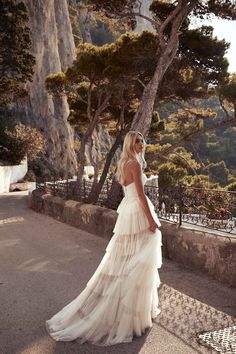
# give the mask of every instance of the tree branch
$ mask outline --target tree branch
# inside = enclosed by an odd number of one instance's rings
[[[173,154],[182,159],[186,163],[196,176],[198,176],[198,174],[195,169],[191,166],[187,159],[180,154],[176,152],[173,152]]]
[[[194,173],[194,174],[198,176],[197,172],[196,171],[189,163],[185,158],[176,152],[172,152],[172,154],[173,154],[184,160],[185,162]],[[160,158],[164,160],[168,161],[176,165],[177,165],[175,161],[170,158],[166,156],[161,153],[157,153],[157,154],[159,157]]]
[[[142,79],[137,79],[137,83],[138,81],[144,89],[146,86],[141,80]]]
[[[92,120],[91,115],[91,101],[92,89],[92,85],[94,84],[90,83],[88,90],[88,96],[87,94],[88,99],[87,106],[87,115],[90,122]]]
[[[167,20],[163,21],[159,29],[159,36],[160,44],[161,48],[164,48],[166,44],[166,42],[164,40],[164,31],[167,26],[177,15],[180,11],[182,6],[182,0],[178,0],[178,3],[176,7],[175,8],[166,19]]]
[[[154,28],[158,28],[156,27],[160,26],[160,21],[159,21],[152,19],[149,17],[140,13],[141,12],[124,12],[119,14],[119,15],[121,18],[128,17],[133,17],[137,16],[142,18],[149,22],[153,25]]]
[[[205,168],[205,165],[201,159],[193,143],[189,144],[192,146],[193,150],[197,157],[199,161],[202,168]]]
[[[220,105],[222,109],[225,113],[228,119],[230,118],[230,115],[226,108],[224,104],[224,99],[222,95],[219,95],[219,99]]]

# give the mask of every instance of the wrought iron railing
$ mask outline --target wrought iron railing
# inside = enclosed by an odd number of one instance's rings
[[[69,199],[85,202],[88,202],[88,198],[92,189],[93,184],[92,180],[83,179],[81,187],[76,180],[59,180],[43,181],[42,179],[38,179],[36,183],[36,189],[41,190],[45,193],[48,193],[54,195],[60,196],[64,198]],[[112,185],[112,180],[106,180],[99,195],[98,202],[97,200],[96,204],[104,206],[108,206],[113,209],[117,208],[123,196],[122,191],[116,198],[112,197],[110,192]]]
[[[223,190],[213,189],[207,189],[188,187],[180,185],[175,188],[167,189],[163,190],[159,188],[159,217],[165,219],[178,223],[180,225],[185,222],[200,226],[206,227],[236,234],[236,192],[231,192]]]
[[[224,190],[212,189],[205,189],[188,187],[181,185],[174,188],[164,189],[149,185],[145,185],[145,193],[151,199],[160,218],[174,222],[180,225],[187,223],[231,233],[236,235],[236,192],[229,192]],[[84,179],[80,187],[76,180],[68,180],[60,181],[56,180],[47,182],[38,180],[36,184],[36,188],[41,190],[45,193],[49,193],[53,195],[57,195],[67,199],[71,199],[86,202],[88,201],[88,197],[92,188],[93,181]],[[98,200],[96,204],[109,207],[116,209],[122,197],[122,193],[114,199],[111,193],[112,181],[107,180],[104,184]]]

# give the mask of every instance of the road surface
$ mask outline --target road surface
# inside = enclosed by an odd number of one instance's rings
[[[76,342],[55,342],[46,333],[44,322],[78,295],[83,289],[102,258],[107,244],[106,240],[57,221],[52,218],[37,213],[28,208],[26,192],[14,192],[0,195],[0,354],[106,354],[110,353],[145,354],[178,354],[209,353],[212,352],[196,342],[196,335],[199,330],[206,330],[226,325],[230,319],[229,315],[235,315],[235,305],[236,291],[232,289],[198,273],[184,269],[175,263],[165,260],[160,272],[162,283],[160,290],[160,298],[162,313],[154,323],[152,329],[141,337],[137,338],[131,343],[117,345],[110,347],[99,347],[86,343],[81,345]],[[190,305],[190,312],[184,314],[186,307]],[[203,319],[207,311],[208,319]]]

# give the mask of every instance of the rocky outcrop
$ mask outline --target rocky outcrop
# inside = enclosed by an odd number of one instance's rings
[[[76,10],[77,14],[75,21],[76,21],[76,26],[79,30],[79,34],[83,42],[88,43],[92,43],[91,35],[90,31],[91,27],[91,22],[94,21],[92,14],[91,14],[83,3],[79,2],[76,0],[67,0],[69,5],[70,6],[74,9]]]
[[[143,15],[149,18],[152,18],[151,12],[149,10],[150,6],[153,1],[153,0],[141,0],[136,1],[136,7],[137,5],[136,11],[140,12]],[[136,25],[135,32],[141,32],[144,30],[148,30],[153,31],[154,29],[151,23],[145,19],[138,16],[136,16],[136,20],[137,24]]]
[[[25,101],[16,102],[15,111],[16,118],[30,125],[38,128],[42,132],[46,139],[47,144],[46,151],[46,156],[49,166],[51,165],[57,173],[64,174],[74,174],[76,165],[76,161],[73,146],[73,132],[67,121],[69,110],[66,97],[62,97],[53,98],[49,96],[45,88],[45,79],[47,75],[65,70],[72,62],[75,56],[75,48],[68,11],[67,0],[25,0],[29,15],[29,25],[31,29],[32,43],[32,52],[36,59],[35,73],[32,82],[28,84],[29,98]]]

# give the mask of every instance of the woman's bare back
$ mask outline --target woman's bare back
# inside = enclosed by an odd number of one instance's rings
[[[133,168],[133,164],[138,162],[133,160],[129,160],[126,164],[124,168],[125,181],[124,185],[125,187],[134,182],[133,174],[132,172]]]

